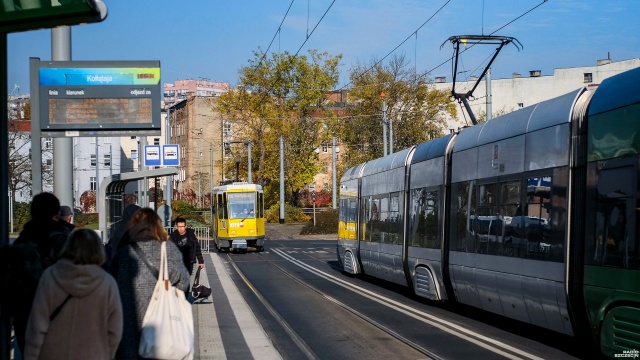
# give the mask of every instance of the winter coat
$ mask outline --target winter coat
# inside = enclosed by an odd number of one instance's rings
[[[178,230],[173,231],[170,236],[171,241],[177,245],[181,252],[183,256],[184,263],[187,269],[191,269],[193,265],[196,261],[200,264],[204,264],[204,260],[202,254],[200,244],[197,238],[193,229],[187,227],[185,235],[180,235]],[[182,240],[186,237],[186,241]]]
[[[123,237],[127,229],[129,222],[133,216],[140,208],[137,204],[129,204],[124,207],[122,217],[119,221],[112,225],[109,231],[109,240],[105,247],[106,257],[109,264],[117,252],[117,250],[128,244],[128,239],[123,242]]]
[[[110,275],[97,265],[78,265],[67,259],[61,259],[46,270],[40,280],[27,326],[25,354],[24,359],[112,359],[122,335],[123,317],[119,293],[116,282]],[[65,300],[70,295],[69,301],[64,304],[55,318],[50,322],[50,316]]]
[[[116,359],[139,359],[138,350],[140,339],[142,323],[145,313],[150,301],[157,279],[131,246],[127,245],[117,252],[111,264],[110,271],[117,281],[123,306],[124,324],[123,336],[116,354]],[[145,224],[138,224],[128,230],[130,242],[138,245],[150,263],[159,270],[160,266],[161,242],[154,239]],[[167,250],[169,277],[172,284],[177,288],[184,291],[188,288],[190,280],[188,272],[183,263],[180,251],[172,242],[167,242]]]

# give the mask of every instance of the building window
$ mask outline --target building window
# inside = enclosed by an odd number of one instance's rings
[[[96,154],[92,154],[90,155],[91,157],[91,165],[89,166],[93,167],[96,167],[97,163],[97,158]]]
[[[51,170],[52,168],[52,159],[46,159],[46,166],[47,170]]]
[[[132,149],[134,150],[131,150],[130,156],[131,160],[137,160],[138,158],[138,151],[136,149]]]
[[[589,83],[593,82],[593,78],[592,73],[584,73],[584,83]]]
[[[322,186],[323,186],[323,190],[328,191],[329,189],[329,184],[327,183],[323,183]]]
[[[328,148],[327,143],[323,143],[322,146],[322,151],[323,153],[327,153],[328,152]]]
[[[93,190],[97,190],[96,177],[90,177],[90,189]]]
[[[52,149],[52,138],[45,138],[45,147],[43,147],[47,150]]]
[[[108,168],[111,167],[111,154],[104,154],[104,166]]]
[[[521,103],[516,104],[518,105],[518,108],[522,108],[525,106],[523,105],[525,104]]]
[[[160,138],[154,138],[154,145],[160,145]]]
[[[328,162],[324,162],[323,165],[323,173],[328,173],[329,166]]]
[[[111,137],[105,137],[103,141],[104,144],[111,144],[112,142]]]
[[[223,124],[223,136],[226,138],[230,138],[232,135],[232,129],[231,122],[225,121]]]

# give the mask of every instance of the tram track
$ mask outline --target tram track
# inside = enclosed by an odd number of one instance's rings
[[[272,248],[271,251],[289,262],[325,279],[378,303],[433,327],[455,336],[503,357],[511,359],[526,359],[539,360],[543,358],[517,348],[492,337],[485,336],[477,332],[399,302],[390,299],[371,291],[350,283],[307,264],[289,255],[284,251],[278,248]],[[291,274],[284,268],[272,260],[266,259],[261,253],[261,258],[293,280],[316,293],[320,296],[363,320],[400,341],[432,359],[442,359],[439,355],[402,335],[385,325],[380,323],[350,306],[334,298],[327,293],[303,281]],[[313,261],[321,261],[312,256]],[[329,265],[333,268],[336,266]]]
[[[286,276],[297,283],[312,291],[324,299],[356,316],[371,325],[424,355],[429,359],[438,360],[443,360],[443,358],[396,332],[390,328],[380,323],[333,297],[327,293],[297,278],[272,260],[268,259],[262,254],[258,254],[262,260],[279,271]],[[285,330],[302,352],[308,356],[308,359],[319,359],[293,329],[277,312],[251,283],[235,263],[231,257],[227,255],[234,269],[239,275],[251,291],[274,318]],[[283,256],[277,250],[271,249],[280,256]]]

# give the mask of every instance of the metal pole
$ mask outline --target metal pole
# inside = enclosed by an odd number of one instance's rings
[[[251,148],[251,141],[249,141],[247,142],[248,150],[248,183],[252,184],[252,168],[251,155],[252,157]]]
[[[96,168],[96,189],[95,187],[96,195],[96,213],[100,213],[98,197],[99,181],[99,152],[98,137],[95,137],[96,147],[95,145],[96,156],[96,160],[95,164]]]
[[[213,192],[212,194],[213,188],[213,153],[212,144],[210,144],[210,181],[209,185],[210,185],[209,189],[210,199],[210,208],[213,204]]]
[[[8,80],[7,73],[7,35],[4,33],[0,33],[0,63],[2,67],[0,71],[0,134],[6,137],[8,133],[8,105],[6,100],[8,96],[7,84]],[[9,188],[9,180],[8,175],[9,171],[9,152],[8,147],[4,141],[5,145],[0,146],[0,174],[4,174],[0,178],[0,189],[4,189],[8,192],[2,191],[1,193],[7,195],[6,198],[3,194],[0,200],[0,213],[10,213],[13,217],[13,211],[9,212],[9,202],[13,200],[8,196],[10,191]],[[7,218],[4,217],[0,222],[0,248],[8,243],[8,236],[9,232]],[[11,219],[12,227],[11,231],[13,231],[13,219]]]
[[[202,158],[202,151],[199,151],[199,162],[198,181],[198,185],[199,203],[201,209],[202,207],[202,192],[201,188],[202,178],[201,166]]]
[[[279,223],[282,224],[285,222],[285,218],[284,191],[284,141],[282,135],[280,138],[280,212]]]
[[[7,34],[0,32],[0,69],[0,132],[4,137],[8,132],[8,108],[7,103],[8,95],[7,84],[8,80],[7,75]],[[3,305],[0,312],[1,325],[0,334],[0,359],[5,360],[10,359],[11,335],[11,321],[9,316],[7,316],[6,307]],[[9,189],[9,184],[8,174],[9,166],[9,152],[8,147],[4,141],[4,145],[0,146],[0,182],[0,189]],[[0,220],[0,247],[3,247],[9,243],[9,231],[6,217],[2,216],[2,220]],[[5,215],[8,211],[8,203],[9,199],[5,191],[0,191],[0,213]],[[4,289],[5,295],[8,290]],[[37,89],[32,86],[31,89]]]
[[[172,185],[173,177],[166,177],[165,201],[168,209],[164,212],[165,216],[163,220],[166,227],[170,227],[170,220],[171,222],[170,214],[172,195]],[[165,129],[165,144],[171,144],[171,134],[170,119],[171,107],[167,111],[167,115],[165,119],[166,124]]]
[[[383,132],[383,155],[386,156],[387,154],[387,131],[386,110],[386,103],[383,96],[382,118]]]
[[[41,139],[39,97],[39,68],[40,60],[37,58],[30,58],[30,63],[31,115],[31,178],[32,184],[31,195],[33,196],[41,192],[42,192],[42,152]],[[7,121],[2,121],[4,125]],[[5,74],[6,72],[6,65],[5,67]],[[3,114],[7,112],[4,110]],[[6,96],[1,99],[7,98]]]
[[[487,121],[491,119],[492,119],[492,103],[491,82],[491,70],[492,69],[488,68],[486,74],[486,119]]]
[[[391,118],[387,121],[389,121],[389,154],[392,154],[393,152],[393,119]],[[386,103],[385,105],[385,115],[386,113]]]
[[[72,138],[62,137],[53,139],[53,165],[54,193],[59,199],[61,204],[68,205],[73,205],[73,143]],[[71,26],[62,26],[51,29],[51,52],[53,61],[71,61]],[[38,87],[31,91],[38,91]],[[38,138],[33,140],[40,141],[40,138]],[[96,186],[96,195],[98,188]],[[48,114],[43,115],[48,117]]]
[[[110,162],[109,164],[110,176],[114,175],[113,174],[113,158],[112,145],[109,146],[110,158]]]
[[[337,180],[336,167],[336,137],[332,137],[332,208],[335,209],[337,208],[336,196],[337,192],[336,185]]]

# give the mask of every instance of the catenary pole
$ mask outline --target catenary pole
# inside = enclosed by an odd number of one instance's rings
[[[53,189],[61,204],[72,206],[74,205],[73,192],[73,140],[69,137],[55,137],[53,141]],[[51,53],[53,61],[71,61],[71,26],[62,26],[51,29]],[[100,180],[96,177],[96,195]],[[98,209],[98,196],[96,196],[96,209]],[[41,141],[40,137],[36,139],[32,139],[32,141]],[[96,169],[98,165],[98,160],[96,157]],[[37,91],[37,89],[31,91]]]

